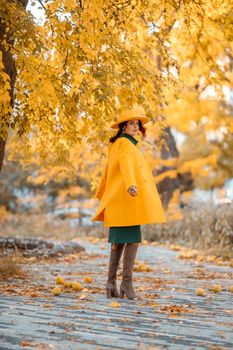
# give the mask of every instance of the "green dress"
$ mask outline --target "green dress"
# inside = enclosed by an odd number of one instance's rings
[[[132,226],[115,226],[109,227],[109,231],[108,240],[109,243],[139,243],[142,241],[141,234],[141,229],[140,225],[134,225]],[[125,137],[127,138],[136,145],[138,141],[133,137],[127,133],[123,133],[119,136],[121,137]]]

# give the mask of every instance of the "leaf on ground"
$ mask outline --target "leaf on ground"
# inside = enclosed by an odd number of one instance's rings
[[[193,259],[197,258],[197,251],[193,250],[183,250],[185,251],[181,251],[178,257],[180,259]]]
[[[29,347],[34,348],[38,350],[50,350],[55,348],[50,344],[46,344],[34,342],[32,341],[23,340],[21,341],[20,341],[19,345],[23,347]]]
[[[129,318],[125,318],[123,317],[119,319],[121,322],[126,323],[130,322],[130,319]]]
[[[220,284],[216,284],[212,286],[211,285],[210,290],[216,293],[220,292],[222,290],[222,286]]]
[[[112,302],[110,305],[110,307],[113,307],[118,308],[122,305],[121,304],[116,302]]]
[[[30,341],[24,340],[22,341],[20,341],[19,345],[24,347],[33,345],[34,344]]]
[[[56,284],[63,285],[64,285],[65,281],[63,277],[61,276],[57,276],[56,279]]]
[[[85,288],[80,284],[82,283],[77,282],[73,282],[72,285],[72,289],[76,291],[81,291]]]
[[[43,307],[46,308],[52,309],[53,307],[53,305],[48,303],[46,304],[44,304]]]
[[[142,286],[137,289],[140,291],[144,291],[150,289],[148,287]]]
[[[151,299],[160,298],[160,295],[156,293],[146,293],[145,296],[147,299]]]
[[[85,278],[85,282],[90,283],[92,283],[92,277],[90,276],[86,276]]]
[[[51,293],[55,296],[59,296],[60,295],[62,291],[60,287],[54,287],[51,292],[53,292]]]
[[[197,296],[204,296],[205,294],[205,290],[201,288],[196,289],[196,292],[195,292]]]
[[[129,332],[134,332],[134,329],[127,327],[123,328],[122,327],[122,331]]]
[[[183,306],[181,305],[166,305],[162,306],[159,310],[162,312],[164,312],[170,314],[187,313],[189,312],[189,310]]]
[[[172,250],[177,251],[184,249],[183,248],[183,247],[178,245],[172,244],[168,247]]]
[[[135,265],[134,267],[134,271],[141,272],[149,272],[154,270],[148,265],[144,263],[140,263],[139,265]]]
[[[155,303],[151,301],[146,301],[146,305],[147,305],[154,308],[155,307],[157,307],[161,305],[159,303]]]
[[[228,314],[233,315],[233,310],[224,310],[224,312]]]
[[[88,297],[87,294],[81,294],[79,297],[80,300],[88,299],[86,298]]]
[[[71,288],[72,286],[72,281],[64,281],[64,285],[63,283],[64,287]]]

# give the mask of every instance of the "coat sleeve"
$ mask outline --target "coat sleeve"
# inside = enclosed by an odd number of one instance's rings
[[[110,160],[108,159],[101,178],[96,190],[95,197],[96,198],[100,200],[101,200],[102,197],[105,190],[107,177],[108,165],[108,161]],[[109,144],[108,149],[108,155],[109,157],[109,153],[112,146],[112,144]]]
[[[134,155],[131,147],[126,142],[122,142],[120,145],[119,150],[119,162],[120,170],[124,180],[125,186],[127,191],[130,186],[137,186],[136,177],[135,178],[134,159]]]
[[[108,163],[105,167],[102,177],[101,176],[100,182],[96,190],[95,197],[96,198],[100,200],[102,197],[105,190],[107,174],[108,165]]]

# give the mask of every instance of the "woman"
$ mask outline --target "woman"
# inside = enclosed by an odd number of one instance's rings
[[[139,130],[145,138],[146,130],[143,125],[150,120],[146,117],[141,115],[138,109],[134,109],[123,112],[116,122],[110,127],[118,130],[116,135],[110,139],[109,152],[107,164],[100,183],[96,192],[96,196],[100,201],[99,205],[95,214],[91,221],[104,221],[104,227],[109,227],[109,234],[108,241],[111,245],[108,273],[108,279],[106,287],[107,298],[114,296],[123,298],[125,293],[129,299],[138,300],[138,298],[134,290],[132,282],[134,264],[139,244],[141,241],[141,224],[160,223],[165,222],[165,217],[162,205],[157,190],[150,167],[137,147],[137,141],[135,137]],[[124,249],[123,262],[123,275],[119,294],[116,283],[116,274],[123,251]]]

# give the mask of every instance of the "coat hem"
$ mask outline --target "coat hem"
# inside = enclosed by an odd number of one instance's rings
[[[104,227],[119,226],[133,226],[138,225],[155,224],[160,224],[168,222],[165,220],[161,220],[159,221],[155,221],[145,222],[141,222],[127,223],[123,223],[119,222],[115,223],[104,223],[104,222],[103,220],[104,226]]]

